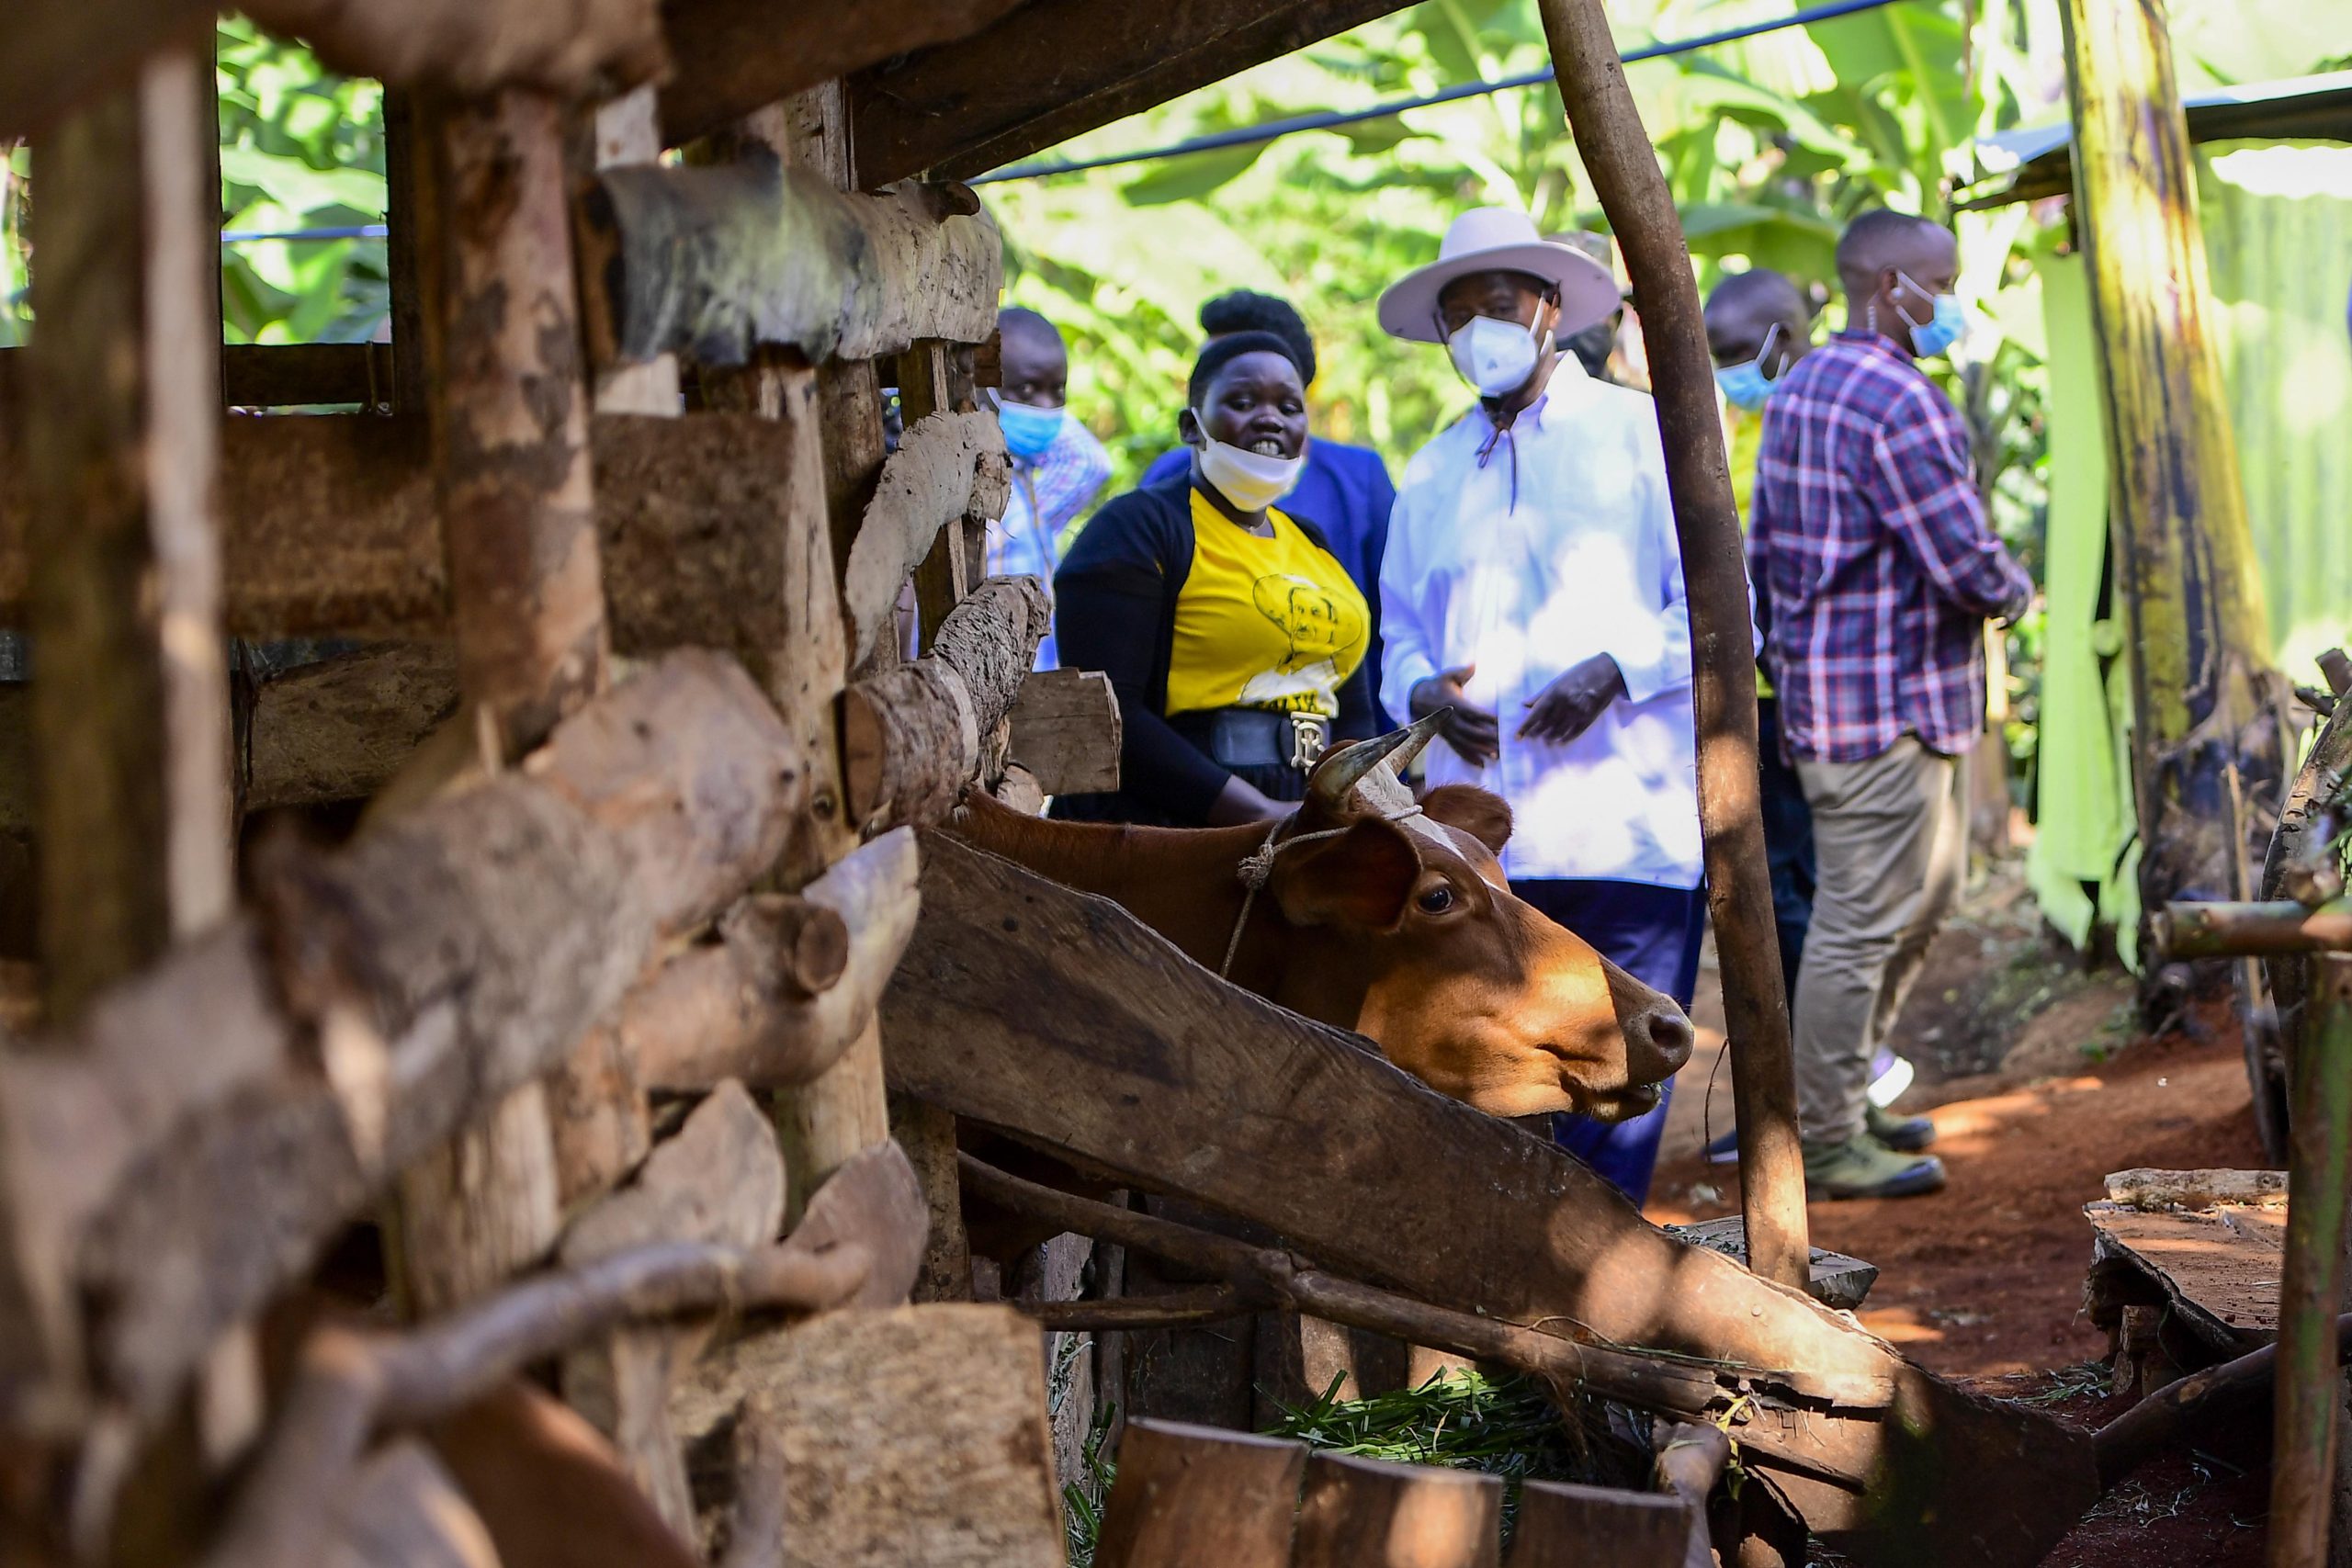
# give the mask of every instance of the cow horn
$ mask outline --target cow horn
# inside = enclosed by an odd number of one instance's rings
[[[1334,808],[1345,805],[1360,782],[1384,761],[1393,761],[1399,773],[1426,745],[1442,719],[1442,713],[1430,715],[1404,728],[1343,748],[1315,772],[1311,793],[1319,803]]]
[[[1399,732],[1404,738],[1399,749],[1390,759],[1393,767],[1400,778],[1406,770],[1437,734],[1444,716],[1444,711],[1441,710],[1416,721]]]

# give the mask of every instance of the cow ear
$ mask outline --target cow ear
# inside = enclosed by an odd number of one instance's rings
[[[1340,925],[1386,931],[1398,926],[1423,867],[1409,834],[1384,818],[1359,819],[1340,835],[1284,851],[1276,857],[1271,889],[1285,917],[1297,925]]]
[[[1430,790],[1421,802],[1424,815],[1440,824],[1469,833],[1499,859],[1512,832],[1513,823],[1510,808],[1505,799],[1485,789],[1466,784],[1445,784]]]

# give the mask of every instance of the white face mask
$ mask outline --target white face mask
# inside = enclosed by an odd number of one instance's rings
[[[1533,326],[1481,316],[1474,318],[1447,339],[1450,356],[1458,372],[1486,398],[1502,398],[1525,387],[1551,338],[1548,332],[1539,337]]]
[[[1305,465],[1304,447],[1298,457],[1283,458],[1263,455],[1208,437],[1203,424],[1204,445],[1199,453],[1203,476],[1231,505],[1243,512],[1258,512],[1285,496],[1297,483]]]

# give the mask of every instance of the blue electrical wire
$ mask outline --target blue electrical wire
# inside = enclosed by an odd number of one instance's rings
[[[365,225],[288,231],[224,231],[220,237],[223,244],[272,241],[315,241],[383,239],[388,237],[389,228],[384,224]]]
[[[1023,164],[978,175],[967,183],[975,185],[1045,177],[1260,143],[1303,131],[1329,130],[1500,91],[1549,84],[1555,73],[1548,68],[1519,75],[1462,85],[1426,96],[1389,102],[1355,111],[1331,111],[1275,120],[1204,135],[1160,148],[1080,161]],[[1897,0],[1833,0],[1784,17],[1742,26],[1691,39],[1647,46],[1623,54],[1626,64],[1688,52],[1810,24],[1881,8]]]
[[[1329,130],[1507,90],[1540,85],[1554,81],[1555,72],[1549,68],[1498,80],[1468,83],[1417,98],[1392,101],[1354,111],[1330,111],[1290,118],[1201,136],[1164,147],[1080,161],[1023,164],[978,176],[968,183],[978,185],[1069,174],[1261,143],[1305,131]],[[1882,8],[1899,0],[1833,0],[1779,18],[1729,28],[1694,38],[1643,47],[1622,55],[1627,64],[1693,51],[1791,28]],[[322,241],[386,238],[387,225],[369,225],[291,231],[226,231],[220,237],[223,244],[269,241]]]

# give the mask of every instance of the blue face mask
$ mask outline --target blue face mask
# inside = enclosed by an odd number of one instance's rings
[[[1008,452],[1030,463],[1042,459],[1060,434],[1068,415],[1065,407],[1039,407],[998,398],[997,412]]]
[[[1916,295],[1931,299],[1931,315],[1925,324],[1913,320],[1907,310],[1904,311],[1905,321],[1910,325],[1914,353],[1920,356],[1933,356],[1947,354],[1964,335],[1968,323],[1965,309],[1957,296],[1950,294],[1931,295],[1906,276],[1898,273],[1898,280]]]
[[[1725,399],[1735,408],[1750,412],[1762,409],[1770,394],[1774,383],[1764,375],[1759,362],[1752,361],[1716,369],[1714,374],[1719,388]]]

